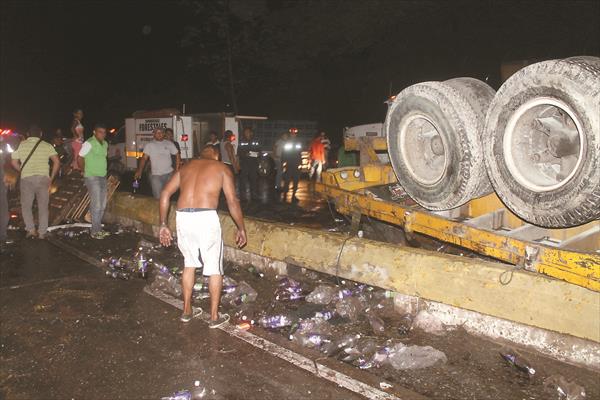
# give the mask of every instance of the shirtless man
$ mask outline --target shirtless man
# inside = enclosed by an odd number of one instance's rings
[[[171,195],[179,189],[180,193],[177,205],[176,225],[178,246],[184,258],[184,269],[182,281],[184,309],[180,321],[189,322],[193,316],[191,298],[195,277],[195,269],[203,266],[203,276],[209,276],[210,310],[211,315],[209,327],[215,328],[224,324],[229,320],[229,316],[218,312],[222,287],[223,263],[222,255],[223,247],[220,222],[216,210],[221,190],[223,190],[231,216],[237,227],[236,243],[239,248],[243,247],[247,241],[242,212],[236,194],[233,174],[227,166],[218,160],[218,155],[213,146],[206,146],[201,153],[201,159],[195,159],[181,167],[168,182],[161,193],[159,210],[160,224],[159,238],[162,245],[169,246],[172,242],[172,235],[166,223]],[[200,252],[202,262],[197,258]]]

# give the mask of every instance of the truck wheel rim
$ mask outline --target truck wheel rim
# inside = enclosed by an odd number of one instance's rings
[[[523,104],[513,113],[508,122],[503,136],[503,154],[505,163],[512,177],[521,185],[534,192],[546,192],[558,189],[568,183],[577,172],[582,162],[586,144],[581,123],[572,110],[567,104],[557,99],[541,97],[530,100]]]
[[[442,135],[440,135],[440,131],[432,120],[421,114],[416,114],[407,117],[401,121],[399,128],[399,147],[402,159],[406,166],[410,175],[418,182],[423,185],[432,186],[441,180],[447,168],[448,161],[447,159],[446,144]]]

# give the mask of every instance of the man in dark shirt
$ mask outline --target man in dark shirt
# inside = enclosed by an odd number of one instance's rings
[[[297,200],[296,193],[298,189],[298,185],[300,173],[299,167],[300,167],[302,160],[302,143],[297,137],[297,131],[295,130],[290,131],[290,136],[284,144],[282,160],[286,165],[284,176],[284,185],[283,190],[284,196],[289,190],[290,180],[293,184],[292,201]]]
[[[238,146],[238,156],[241,170],[239,179],[240,191],[240,197],[250,200],[257,197],[258,167],[258,162],[260,149],[260,145],[257,139],[254,138],[254,134],[251,128],[245,128],[241,139]]]

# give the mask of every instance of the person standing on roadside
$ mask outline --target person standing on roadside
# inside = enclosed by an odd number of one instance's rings
[[[283,156],[283,161],[286,165],[284,176],[284,186],[282,191],[285,197],[289,189],[290,180],[293,184],[293,189],[291,199],[293,201],[299,200],[296,196],[298,188],[300,173],[300,168],[302,161],[302,143],[297,137],[297,130],[291,130],[289,138],[286,141],[284,145]]]
[[[172,168],[175,170],[178,170],[182,161],[181,160],[181,149],[179,144],[174,138],[174,134],[173,129],[169,128],[165,128],[165,133],[166,139],[172,142],[177,150],[177,154],[175,155],[171,155]]]
[[[315,137],[311,143],[310,148],[311,166],[309,174],[309,179],[312,180],[313,176],[316,174],[315,182],[320,182],[321,175],[325,162],[326,153],[325,146],[322,140],[321,133]]]
[[[234,136],[231,130],[225,131],[223,139],[220,144],[220,153],[222,162],[228,166],[234,175],[239,173],[240,168],[234,148],[232,142]]]
[[[150,160],[151,164],[151,174],[150,178],[153,196],[154,198],[158,199],[162,190],[171,177],[174,169],[171,162],[171,155],[176,156],[176,166],[175,171],[179,170],[180,161],[180,157],[176,147],[171,141],[165,139],[165,132],[162,128],[154,128],[154,140],[146,144],[143,150],[143,155],[133,179],[140,179],[147,161]]]
[[[258,159],[260,152],[260,143],[254,138],[254,134],[251,128],[244,128],[238,148],[238,156],[240,164],[239,187],[241,198],[250,201],[258,196],[257,192],[258,178]]]
[[[273,150],[273,157],[276,170],[275,186],[275,190],[280,192],[281,188],[281,183],[283,175],[283,156],[284,148],[285,144],[289,137],[289,134],[286,132],[281,135],[279,139],[275,142]]]
[[[73,113],[73,118],[70,131],[71,129],[72,138],[71,142],[73,158],[71,165],[72,170],[81,171],[78,161],[78,155],[81,149],[84,139],[84,127],[82,123],[82,120],[84,116],[82,109],[76,109]]]
[[[319,135],[324,148],[324,159],[322,167],[323,172],[327,169],[327,165],[329,158],[329,154],[331,147],[331,142],[324,131],[320,131]]]
[[[183,300],[184,306],[180,320],[187,323],[193,318],[192,295],[196,268],[203,268],[203,275],[209,277],[210,308],[210,317],[209,328],[216,328],[228,322],[230,316],[218,312],[222,287],[223,273],[223,245],[221,225],[216,209],[218,205],[221,191],[224,192],[230,214],[237,228],[235,239],[236,245],[241,249],[247,241],[242,211],[236,194],[233,174],[230,169],[218,160],[218,154],[213,146],[205,146],[202,151],[200,159],[195,159],[189,162],[174,174],[161,193],[159,205],[159,219],[160,223],[159,238],[162,246],[170,246],[172,242],[172,234],[167,224],[167,220],[171,196],[179,189],[176,218],[177,244],[184,258],[184,270],[182,278]]]
[[[0,253],[3,252],[5,244],[8,242],[7,230],[9,222],[8,192],[10,187],[12,190],[12,185],[8,176],[5,175],[5,165],[7,162],[10,153],[8,143],[5,143],[2,137],[0,137]]]
[[[95,239],[102,239],[108,235],[102,228],[102,220],[106,206],[107,198],[107,164],[108,144],[106,141],[106,126],[103,124],[95,124],[93,132],[93,136],[84,142],[79,153],[78,159],[80,167],[84,172],[84,179],[90,198],[90,211],[92,222],[92,226],[90,232],[90,236]]]
[[[20,172],[20,198],[23,218],[27,232],[26,237],[44,239],[48,228],[49,198],[50,185],[57,175],[60,168],[60,162],[54,147],[41,139],[42,131],[38,126],[34,125],[29,129],[27,140],[23,141],[12,154],[12,165],[14,169]],[[36,232],[32,208],[34,199],[37,201],[38,213],[38,231]],[[49,175],[48,160],[52,160],[52,171]]]
[[[219,156],[219,160],[221,160],[221,142],[216,132],[214,131],[210,131],[209,136],[209,141],[205,144],[208,145],[213,146],[217,152]]]

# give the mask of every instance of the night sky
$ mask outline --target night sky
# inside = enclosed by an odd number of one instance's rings
[[[600,1],[460,1],[333,0],[317,1],[235,0],[195,1],[1,1],[1,22],[0,127],[24,131],[30,123],[39,123],[47,133],[58,127],[68,130],[73,108],[84,108],[86,128],[101,120],[117,128],[134,110],[185,106],[188,113],[232,110],[228,70],[228,52],[230,48],[233,79],[239,114],[266,115],[271,118],[317,120],[334,139],[341,136],[341,127],[384,120],[386,97],[415,82],[469,76],[485,80],[496,89],[501,83],[499,74],[501,62],[522,59],[541,60],[586,54],[600,56]]]

